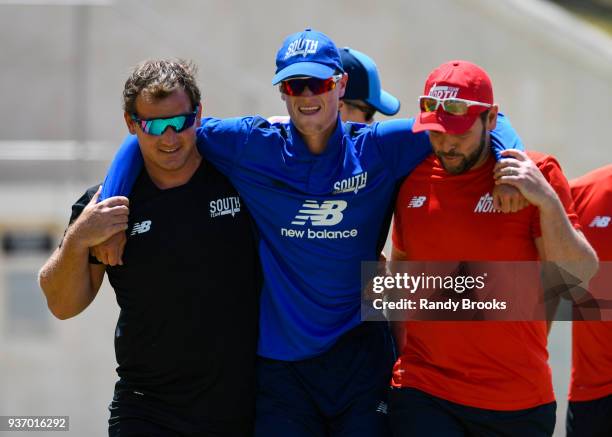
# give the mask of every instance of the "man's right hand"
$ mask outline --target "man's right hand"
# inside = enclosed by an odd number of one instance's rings
[[[97,204],[101,190],[101,186],[94,195],[79,217],[72,225],[69,229],[67,237],[72,239],[74,244],[78,244],[81,248],[90,248],[99,245],[117,234],[121,234],[125,236],[124,232],[128,227],[129,201],[126,197],[120,196],[112,197],[98,203]]]

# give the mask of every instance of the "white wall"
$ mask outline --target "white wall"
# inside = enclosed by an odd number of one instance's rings
[[[0,204],[0,230],[18,227],[52,227],[59,236],[68,218],[70,205],[86,187],[99,181],[112,150],[125,134],[121,111],[121,91],[130,66],[147,57],[172,56],[191,58],[199,65],[205,113],[222,116],[256,113],[271,115],[285,112],[277,92],[271,85],[276,50],[286,35],[310,26],[328,33],[339,46],[349,45],[372,56],[378,64],[384,88],[402,100],[402,117],[416,113],[416,101],[429,71],[448,59],[464,58],[481,64],[493,78],[496,99],[515,125],[528,147],[556,154],[570,178],[612,161],[607,127],[612,119],[612,39],[583,25],[553,5],[537,0],[454,0],[416,1],[314,0],[307,2],[187,0],[180,2],[122,0],[114,2],[97,1],[93,6],[71,6],[75,2],[56,0],[45,6],[42,0],[28,6],[15,1],[0,1]],[[16,335],[6,308],[6,272],[22,269],[34,275],[43,258],[0,258],[0,414],[70,414],[72,421],[71,435],[104,436],[114,377],[113,335],[117,312],[112,290],[105,286],[93,305],[74,320],[62,322],[51,319],[40,299],[39,316],[48,318],[45,333]],[[60,153],[61,140],[98,141],[107,151],[80,162],[69,157],[55,162],[34,159],[15,140],[59,141],[47,144],[47,154]],[[559,403],[559,418],[564,414],[570,342],[568,325],[558,324],[551,337],[551,357]],[[77,146],[75,158],[88,156],[89,146]]]

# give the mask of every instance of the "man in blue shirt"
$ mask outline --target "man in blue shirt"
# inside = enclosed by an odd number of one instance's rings
[[[343,96],[348,78],[343,69],[338,49],[327,35],[308,29],[288,36],[277,54],[273,86],[278,84],[290,118],[288,123],[271,123],[259,117],[224,119],[205,118],[197,132],[198,147],[205,157],[227,176],[240,193],[252,214],[260,234],[259,249],[264,276],[261,299],[256,436],[388,436],[385,397],[394,353],[388,326],[375,323],[362,324],[360,318],[360,262],[376,260],[385,241],[397,184],[432,151],[427,133],[412,134],[413,120],[395,120],[367,125],[340,122],[338,114],[339,100]],[[104,185],[102,197],[128,193],[142,166],[137,138],[128,137],[114,160]],[[523,147],[506,118],[500,116],[495,130],[491,133],[494,150]]]

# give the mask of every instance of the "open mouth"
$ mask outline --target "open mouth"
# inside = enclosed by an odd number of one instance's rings
[[[298,109],[301,114],[307,115],[311,115],[315,114],[319,112],[321,108],[321,106],[299,106]]]
[[[163,153],[165,153],[170,154],[175,152],[179,150],[179,147],[174,147],[176,148],[168,149],[158,149]]]

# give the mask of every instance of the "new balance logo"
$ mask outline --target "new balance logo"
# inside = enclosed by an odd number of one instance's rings
[[[474,210],[475,213],[494,213],[498,212],[493,205],[493,196],[489,193],[487,193],[481,197],[478,202]]]
[[[307,200],[297,214],[291,224],[296,225],[305,225],[309,220],[313,226],[332,226],[341,222],[343,218],[342,212],[347,208],[347,202],[342,200],[326,201],[319,205],[317,201],[311,200]]]
[[[293,225],[305,226],[309,223],[312,227],[331,226],[339,224],[343,219],[343,212],[347,207],[347,202],[342,200],[324,201],[320,204],[316,201],[307,199],[291,223]],[[315,230],[308,228],[281,228],[280,232],[283,237],[302,239],[345,239],[357,237],[358,231],[356,228],[335,230],[323,229]]]
[[[384,401],[380,401],[377,407],[376,411],[385,415],[389,414],[388,413],[388,405]]]
[[[144,221],[135,223],[132,229],[131,236],[138,234],[142,234],[148,232],[150,229],[152,224],[151,220],[148,220]]]
[[[237,196],[232,196],[211,201],[209,204],[210,217],[212,218],[221,216],[226,215],[230,215],[234,217],[236,213],[240,212],[241,210],[240,198]]]
[[[596,216],[590,224],[589,227],[607,228],[610,223],[611,219],[611,217],[609,216]]]
[[[426,196],[414,196],[410,201],[407,206],[407,208],[419,208],[423,206],[426,200]]]

